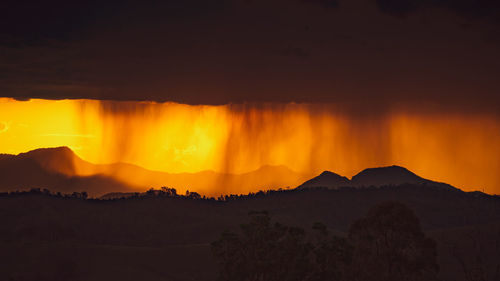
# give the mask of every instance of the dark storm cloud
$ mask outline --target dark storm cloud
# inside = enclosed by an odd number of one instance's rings
[[[275,53],[278,55],[284,56],[288,56],[300,58],[308,58],[310,55],[310,51],[303,48],[297,47],[288,47],[276,51]]]
[[[339,6],[339,2],[336,0],[300,0],[307,3],[309,3],[318,4],[326,8],[338,8]]]
[[[465,6],[444,1],[421,0],[434,6],[431,10],[419,2],[362,0],[337,1],[309,0],[181,0],[175,1],[29,1],[3,2],[0,11],[0,94],[20,99],[35,98],[78,98],[173,101],[194,104],[218,104],[248,102],[348,102],[374,104],[422,101],[438,104],[456,104],[478,108],[497,104],[500,90],[497,80],[500,71],[499,42],[494,35],[498,25],[485,21],[480,24],[458,15],[466,12]],[[493,19],[496,5],[492,3],[486,13],[475,7],[474,14]],[[438,7],[447,7],[455,12],[449,13]],[[414,12],[426,9],[424,15]]]
[[[433,8],[438,8],[451,11],[461,16],[471,19],[486,19],[498,22],[500,22],[500,1],[496,0],[376,0],[377,4],[382,12],[388,13],[397,16],[404,16],[424,9]]]
[[[31,0],[5,0],[0,5],[0,44],[9,47],[18,47],[48,44],[54,44],[54,41],[65,41],[82,39],[95,29],[99,29],[102,24],[106,25],[111,19],[122,23],[140,18],[140,20],[157,17],[163,20],[169,20],[183,18],[191,18],[215,11],[223,8],[225,0],[215,0],[209,1],[195,0],[140,1],[122,0],[88,1],[78,0],[74,1],[54,0],[45,1]]]
[[[395,16],[405,16],[410,13],[417,11],[422,5],[422,0],[376,0],[378,6],[382,12],[394,15]]]
[[[120,1],[71,1],[55,0],[45,1],[23,0],[5,0],[0,5],[0,44],[5,46],[16,47],[28,46],[46,44],[51,40],[56,40],[65,41],[77,38],[87,29],[120,7]]]

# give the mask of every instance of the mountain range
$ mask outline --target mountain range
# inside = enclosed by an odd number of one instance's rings
[[[448,184],[425,179],[403,167],[393,165],[393,166],[370,168],[364,170],[354,176],[349,180],[348,178],[329,171],[325,171],[318,176],[311,179],[298,186],[297,189],[314,188],[338,189],[344,187],[368,187],[395,186],[405,184],[409,184],[440,187],[447,189],[455,189],[454,187]]]
[[[183,183],[182,180],[198,181],[199,186],[211,187],[204,179],[228,177],[230,184],[255,185],[257,190],[260,182],[283,184],[287,178],[297,176],[293,180],[300,181],[293,190],[262,192],[241,196],[231,196],[218,200],[173,196],[139,196],[118,200],[84,200],[78,197],[53,196],[42,192],[0,194],[0,261],[0,280],[54,280],[54,276],[64,276],[57,280],[73,280],[64,274],[73,274],[83,280],[215,280],[217,276],[217,264],[212,254],[211,243],[219,238],[227,230],[237,230],[240,225],[248,221],[248,213],[265,210],[271,214],[273,221],[309,230],[317,222],[323,223],[329,232],[345,238],[354,222],[370,213],[369,208],[388,201],[400,202],[413,210],[426,234],[436,242],[440,269],[439,281],[463,280],[460,262],[476,266],[477,257],[481,257],[485,274],[497,272],[500,251],[494,246],[500,242],[500,197],[477,192],[463,192],[449,185],[425,179],[402,167],[394,166],[365,169],[350,179],[332,172],[326,171],[313,178],[293,172],[283,166],[266,166],[249,173],[237,175],[224,174],[208,171],[198,173],[172,174],[150,171],[134,165],[122,163],[95,165],[79,158],[69,148],[58,148],[40,149],[17,155],[0,155],[0,191],[24,190],[36,187],[67,193],[86,190],[90,196],[111,199],[146,191],[146,186],[133,185],[144,180],[149,184],[164,181],[163,185],[172,187],[172,182]],[[126,184],[119,179],[127,176],[132,179]],[[227,193],[236,191],[227,185]]]
[[[98,197],[111,192],[143,192],[151,188],[159,188],[163,186],[174,188],[181,192],[188,190],[195,191],[206,195],[215,196],[226,193],[245,193],[252,191],[295,187],[312,176],[295,172],[284,166],[263,166],[256,170],[241,174],[220,173],[213,171],[203,171],[195,173],[168,173],[148,170],[136,165],[125,163],[101,164],[93,164],[80,158],[69,147],[59,147],[55,148],[43,148],[16,155],[0,154],[0,191],[27,190],[33,188],[46,188],[52,191],[66,193],[86,191],[91,197]]]
[[[296,173],[285,166],[264,166],[251,172],[240,174],[221,173],[213,171],[203,171],[195,173],[168,173],[148,170],[136,165],[125,163],[101,164],[93,164],[80,158],[69,147],[58,147],[56,148],[43,148],[16,155],[0,154],[0,191],[27,190],[33,188],[46,188],[54,192],[68,193],[86,191],[91,197],[99,197],[110,193],[117,194],[139,192],[143,192],[151,188],[159,188],[163,186],[174,188],[181,192],[188,190],[195,191],[208,196],[216,196],[229,193],[235,194],[253,192],[261,190],[298,187],[298,189],[317,188],[338,189],[344,187],[373,187],[389,185],[413,184],[438,186],[444,188],[453,188],[452,186],[422,178],[403,167],[395,166],[365,169],[350,179],[327,170],[314,178],[309,174]]]

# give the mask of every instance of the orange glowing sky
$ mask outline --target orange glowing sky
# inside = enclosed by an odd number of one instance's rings
[[[338,104],[283,104],[225,105],[217,106],[143,102],[106,102],[91,100],[41,100],[19,101],[0,97],[0,153],[16,154],[43,147],[68,146],[83,159],[95,163],[128,162],[149,169],[173,173],[209,170],[231,173],[242,173],[254,170],[265,165],[284,165],[295,171],[307,174],[313,174],[328,170],[350,177],[364,168],[397,164],[403,166],[425,178],[445,182],[466,190],[483,190],[489,193],[500,193],[500,121],[497,116],[477,113],[458,114],[429,111],[421,112],[394,108],[374,114],[361,114],[356,111],[345,110]]]

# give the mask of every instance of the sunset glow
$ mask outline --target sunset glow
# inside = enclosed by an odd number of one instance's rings
[[[483,190],[489,193],[499,193],[500,176],[497,172],[500,168],[500,120],[495,116],[471,113],[465,114],[408,111],[396,108],[383,112],[361,114],[334,104],[260,104],[211,106],[205,105],[196,106],[173,103],[133,102],[120,102],[85,100],[42,100],[18,101],[2,97],[0,101],[0,153],[16,154],[43,147],[67,146],[83,159],[98,164],[121,162],[131,163],[148,169],[171,173],[194,172],[209,170],[225,173],[245,173],[267,165],[283,165],[295,171],[309,175],[328,170],[350,177],[364,168],[389,165],[401,165],[426,178],[451,184],[466,190]],[[86,171],[82,168],[79,173],[90,174],[97,171]],[[250,190],[228,190],[227,192],[247,192]],[[127,180],[123,173],[119,180]]]

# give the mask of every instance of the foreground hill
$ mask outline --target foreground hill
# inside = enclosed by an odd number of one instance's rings
[[[482,230],[488,238],[478,241],[485,245],[492,244],[500,225],[500,198],[480,193],[466,193],[458,190],[409,184],[391,187],[344,189],[337,190],[317,189],[264,192],[246,196],[229,196],[223,201],[171,197],[163,198],[152,196],[106,201],[51,197],[37,194],[17,194],[0,197],[0,246],[3,250],[0,257],[4,262],[0,264],[0,280],[33,280],[33,274],[51,274],[64,268],[69,276],[79,276],[81,280],[215,280],[217,270],[210,252],[209,243],[215,240],[226,229],[234,229],[247,220],[247,212],[267,209],[276,221],[309,229],[314,222],[324,222],[332,232],[344,235],[353,221],[364,215],[371,206],[388,200],[401,202],[413,209],[420,219],[423,229],[438,241],[438,257],[443,270],[441,274],[442,280],[462,280],[460,265],[453,255],[452,246],[461,251],[469,258],[475,253],[464,237]],[[487,258],[488,263],[499,259]]]

